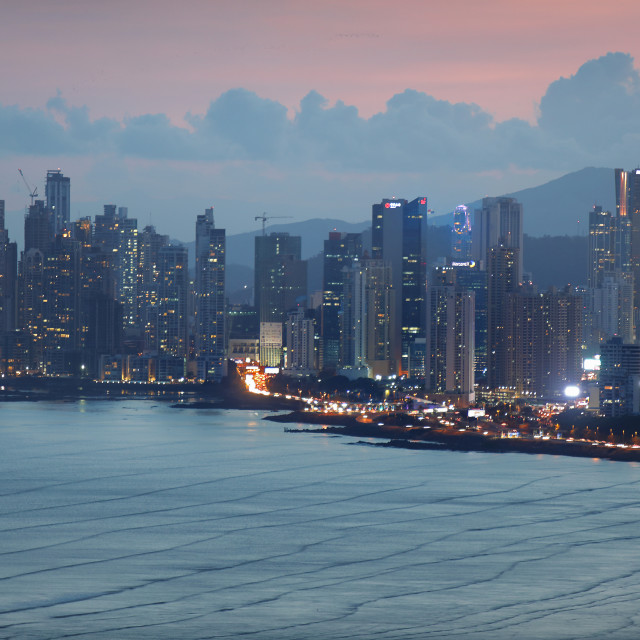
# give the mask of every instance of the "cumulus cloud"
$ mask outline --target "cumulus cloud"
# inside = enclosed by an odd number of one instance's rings
[[[67,153],[73,150],[73,140],[69,138],[63,127],[48,113],[35,109],[23,109],[16,106],[8,106],[0,105],[0,154],[4,155],[13,154],[44,154]]]
[[[186,119],[194,130],[192,136],[199,150],[206,158],[217,161],[230,160],[266,161],[271,162],[277,161],[282,155],[289,136],[290,123],[287,117],[287,108],[277,102],[262,98],[253,92],[239,88],[227,91],[216,100],[212,102],[204,115],[189,115]]]
[[[583,64],[573,76],[554,81],[540,101],[538,122],[533,124],[517,119],[498,122],[478,105],[470,103],[453,103],[410,89],[389,98],[385,110],[369,118],[362,118],[355,107],[339,101],[332,105],[315,90],[303,98],[293,118],[288,118],[286,106],[242,88],[229,90],[212,102],[205,114],[185,117],[189,128],[174,125],[165,114],[148,114],[120,121],[104,118],[92,120],[87,108],[70,106],[61,95],[52,98],[42,110],[0,105],[0,154],[78,155],[107,152],[117,157],[200,162],[253,162],[284,172],[305,167],[335,172],[425,173],[444,170],[470,172],[503,171],[515,166],[518,170],[572,170],[589,164],[622,164],[633,162],[640,138],[640,77],[629,54],[611,53]]]
[[[575,75],[555,81],[548,88],[540,103],[539,129],[561,139],[570,139],[588,153],[605,153],[626,143],[636,144],[640,129],[640,77],[633,64],[633,57],[623,53],[609,53],[604,56],[588,62],[581,66]]]
[[[200,160],[207,159],[194,137],[187,129],[174,126],[165,114],[150,114],[129,119],[118,133],[114,141],[119,152],[125,156],[142,157],[150,159],[173,160]]]

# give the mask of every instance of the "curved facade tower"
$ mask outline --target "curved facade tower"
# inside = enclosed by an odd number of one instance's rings
[[[452,241],[451,256],[454,262],[470,260],[471,254],[471,226],[468,207],[464,205],[458,205],[454,212],[454,218],[452,232]]]

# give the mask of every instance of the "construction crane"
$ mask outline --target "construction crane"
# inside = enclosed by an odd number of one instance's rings
[[[32,206],[34,202],[34,198],[38,197],[37,186],[36,188],[32,190],[25,177],[21,169],[18,169],[19,172],[28,190],[29,194],[31,198],[31,204]]]
[[[288,215],[280,216],[267,216],[265,212],[260,216],[255,216],[254,220],[262,220],[262,235],[265,236],[265,229],[266,221],[269,219],[282,218],[292,218],[292,216],[286,216]]]

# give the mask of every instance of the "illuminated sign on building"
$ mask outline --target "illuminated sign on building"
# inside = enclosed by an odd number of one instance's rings
[[[426,205],[426,198],[421,198],[419,204],[424,205]]]
[[[477,265],[475,261],[465,261],[463,262],[451,262],[451,266],[454,267],[466,267],[473,268]]]
[[[592,358],[585,358],[583,361],[583,370],[588,371],[600,371],[600,357],[601,356],[597,355]]]
[[[385,208],[390,208],[392,209],[397,208],[402,206],[402,203],[398,202],[388,202],[386,203],[385,204]]]

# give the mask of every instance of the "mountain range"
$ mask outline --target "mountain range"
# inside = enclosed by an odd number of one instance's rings
[[[551,236],[586,236],[588,232],[588,213],[596,203],[606,210],[615,211],[614,169],[590,167],[568,174],[539,186],[501,195],[515,198],[524,205],[524,233],[532,237]],[[348,223],[340,220],[315,218],[307,221],[272,225],[266,226],[266,233],[285,232],[302,237],[302,258],[306,259],[321,252],[329,231],[360,232],[370,228],[372,222],[368,219],[360,223]],[[261,234],[260,229],[229,236],[227,240],[227,255],[229,263],[253,267],[254,251],[254,236]],[[431,228],[452,225],[452,213],[430,217],[428,223]],[[466,204],[472,211],[481,206],[481,199]]]
[[[537,237],[546,235],[557,236],[567,235],[572,236],[588,234],[588,214],[594,205],[600,205],[605,210],[615,212],[615,189],[613,169],[588,167],[568,174],[538,186],[502,195],[515,198],[523,204],[524,218],[524,232],[530,236]],[[435,216],[428,221],[435,226],[451,224],[452,213],[445,215]],[[472,211],[481,207],[481,199],[466,204]]]
[[[586,237],[588,233],[588,215],[595,203],[610,211],[615,211],[614,169],[588,167],[538,186],[502,195],[515,198],[523,204],[525,240],[525,269],[533,273],[534,279],[541,287],[562,286],[567,283],[582,284],[586,279]],[[365,233],[364,245],[370,244],[370,219],[354,224],[335,219],[323,219],[315,218],[308,221],[269,225],[265,233],[285,232],[302,237],[302,259],[312,259],[320,254],[330,231]],[[242,290],[251,289],[253,283],[254,239],[262,230],[254,230],[227,237],[227,290],[232,294],[237,293],[242,298]],[[429,261],[448,255],[450,238],[447,228],[452,222],[452,214],[429,217]],[[321,260],[315,258],[309,266],[309,291],[321,288]],[[466,204],[472,212],[481,206],[481,199]],[[194,243],[189,243],[191,257]],[[554,240],[544,238],[550,235]]]

